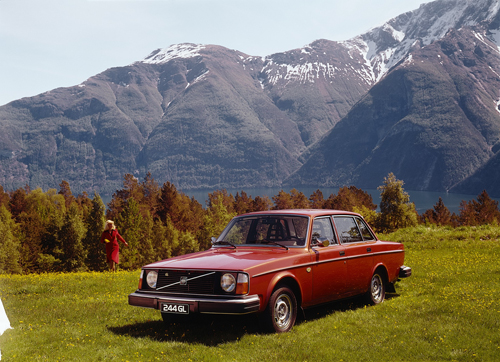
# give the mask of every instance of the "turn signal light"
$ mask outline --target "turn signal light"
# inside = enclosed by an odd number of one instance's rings
[[[140,278],[139,280],[138,289],[141,289],[142,287],[143,274],[144,272],[145,271],[141,270]]]
[[[249,278],[247,274],[239,273],[238,276],[236,290],[236,294],[242,295],[247,294],[248,294],[249,290]]]

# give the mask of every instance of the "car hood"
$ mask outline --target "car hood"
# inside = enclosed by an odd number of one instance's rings
[[[223,248],[213,248],[206,251],[176,257],[153,263],[145,266],[144,268],[190,269],[191,270],[202,269],[207,270],[247,270],[253,267],[272,263],[278,260],[281,260],[296,256],[298,253],[302,254],[306,253],[305,249],[289,249],[270,247],[241,247],[235,248],[225,247]]]

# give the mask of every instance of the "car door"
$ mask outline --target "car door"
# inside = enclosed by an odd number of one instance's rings
[[[373,256],[372,247],[376,240],[370,240],[369,231],[364,228],[361,231],[359,224],[364,225],[359,218],[352,216],[335,216],[334,221],[335,227],[342,246],[345,248],[345,255],[347,258],[347,265],[346,288],[348,293],[352,295],[362,293],[368,290],[370,281],[372,276],[373,262]]]
[[[345,258],[345,248],[339,244],[335,236],[330,215],[325,217],[317,217],[313,220],[312,233],[312,240],[317,242],[311,244],[314,255],[313,276],[313,300],[315,304],[330,301],[340,298],[346,291],[346,285],[345,281],[347,273],[347,264]],[[328,238],[329,244],[327,247],[319,244]]]

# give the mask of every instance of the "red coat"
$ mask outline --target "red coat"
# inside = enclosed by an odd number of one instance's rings
[[[112,230],[105,230],[102,234],[100,242],[106,244],[106,248],[107,260],[108,263],[112,261],[118,264],[119,262],[119,248],[118,239],[126,245],[128,244],[126,242],[116,229]]]

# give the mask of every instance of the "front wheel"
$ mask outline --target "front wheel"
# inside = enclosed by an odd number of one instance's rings
[[[367,298],[369,303],[373,305],[379,304],[383,302],[385,298],[385,292],[386,288],[384,278],[379,274],[376,271],[372,277],[370,284],[370,287],[367,293]]]
[[[267,308],[262,317],[264,323],[268,330],[278,333],[288,332],[294,325],[297,317],[297,303],[296,298],[293,292],[290,288],[283,286],[274,291],[270,299]]]

